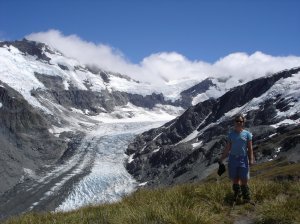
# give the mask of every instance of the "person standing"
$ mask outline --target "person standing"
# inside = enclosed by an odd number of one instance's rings
[[[232,188],[234,192],[234,197],[235,201],[238,197],[243,197],[244,202],[250,202],[250,193],[248,183],[250,176],[250,171],[249,166],[253,165],[254,161],[252,142],[252,133],[244,129],[245,120],[244,116],[240,114],[235,117],[234,122],[234,129],[229,133],[226,145],[222,155],[218,161],[219,165],[223,165],[223,161],[229,154],[228,165],[228,169],[229,177],[232,181]]]

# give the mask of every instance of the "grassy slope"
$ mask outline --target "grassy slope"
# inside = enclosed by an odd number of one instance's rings
[[[290,164],[282,160],[279,160],[257,165],[252,168],[252,173],[255,177],[251,178],[250,185],[253,200],[257,202],[255,207],[249,204],[235,206],[235,210],[231,211],[232,197],[230,181],[225,176],[218,180],[215,174],[209,176],[206,180],[199,183],[179,185],[173,187],[157,189],[153,190],[141,189],[117,203],[97,206],[92,206],[66,213],[46,213],[42,214],[30,213],[7,221],[6,223],[77,223],[115,223],[119,224],[132,223],[181,223],[185,224],[194,223],[233,223],[234,221],[250,219],[253,223],[300,223],[300,184],[299,180],[287,181],[277,181],[271,180],[277,176],[281,176],[294,177],[299,175],[300,167],[300,163]]]

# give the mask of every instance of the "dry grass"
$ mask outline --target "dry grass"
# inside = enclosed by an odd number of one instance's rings
[[[231,184],[228,180],[223,178],[220,182],[213,181],[214,177],[210,176],[206,182],[191,184],[185,184],[167,188],[162,188],[153,190],[145,189],[141,189],[126,197],[118,203],[87,207],[70,212],[64,213],[49,213],[39,214],[31,213],[8,220],[5,224],[23,224],[39,223],[43,224],[64,223],[72,224],[85,223],[131,224],[135,223],[172,224],[231,223],[240,218],[251,215],[253,223],[300,223],[300,185],[299,181],[276,181],[263,179],[259,177],[254,178],[249,182],[253,200],[258,204],[254,207],[248,204],[236,206],[235,210],[229,214],[232,201]],[[272,162],[264,166],[265,169],[277,169],[276,162]],[[288,165],[284,165],[284,171],[288,172]],[[291,170],[295,171],[295,166],[291,166]]]

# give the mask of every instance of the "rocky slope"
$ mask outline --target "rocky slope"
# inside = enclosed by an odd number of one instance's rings
[[[0,175],[2,179],[0,186],[0,193],[21,181],[21,177],[25,178],[29,170],[34,170],[48,163],[54,162],[68,148],[67,143],[48,132],[50,125],[48,121],[30,105],[26,102],[22,96],[7,85],[1,82],[0,89],[0,100],[1,104],[0,111],[0,143],[1,147],[0,166]]]
[[[247,119],[246,128],[252,132],[254,137],[253,141],[256,160],[261,161],[270,160],[279,156],[286,156],[291,160],[300,161],[300,129],[299,125],[300,119],[300,95],[299,90],[300,84],[300,68],[289,69],[266,77],[254,80],[232,89],[217,99],[209,99],[189,108],[179,117],[167,123],[162,127],[148,131],[138,136],[127,148],[127,153],[130,157],[126,165],[127,169],[138,181],[143,182],[149,186],[160,186],[193,181],[201,179],[208,175],[210,170],[216,168],[215,161],[220,155],[226,143],[226,136],[232,126],[234,114],[244,113]]]

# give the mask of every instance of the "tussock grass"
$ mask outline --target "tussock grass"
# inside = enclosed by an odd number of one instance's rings
[[[287,161],[285,161],[283,157],[281,159],[268,162],[267,162],[253,166],[252,171],[252,176],[256,176],[256,177],[265,179],[266,178],[274,178],[280,176],[284,176],[289,177],[287,176],[294,177],[300,177],[300,163],[291,163]]]
[[[249,204],[237,205],[235,209],[231,211],[232,198],[231,185],[230,180],[222,178],[219,182],[215,181],[210,176],[210,181],[205,181],[198,183],[177,185],[172,187],[155,189],[140,189],[132,194],[123,198],[120,202],[117,203],[86,207],[71,212],[61,213],[45,213],[41,214],[33,213],[26,214],[6,221],[6,224],[24,224],[39,223],[44,224],[63,223],[74,224],[83,223],[132,224],[136,223],[151,224],[199,224],[232,223],[236,220],[242,219],[250,216],[253,223],[300,223],[300,185],[299,181],[277,181],[258,178],[251,179],[249,185],[251,190],[252,198],[257,203],[255,207]]]

